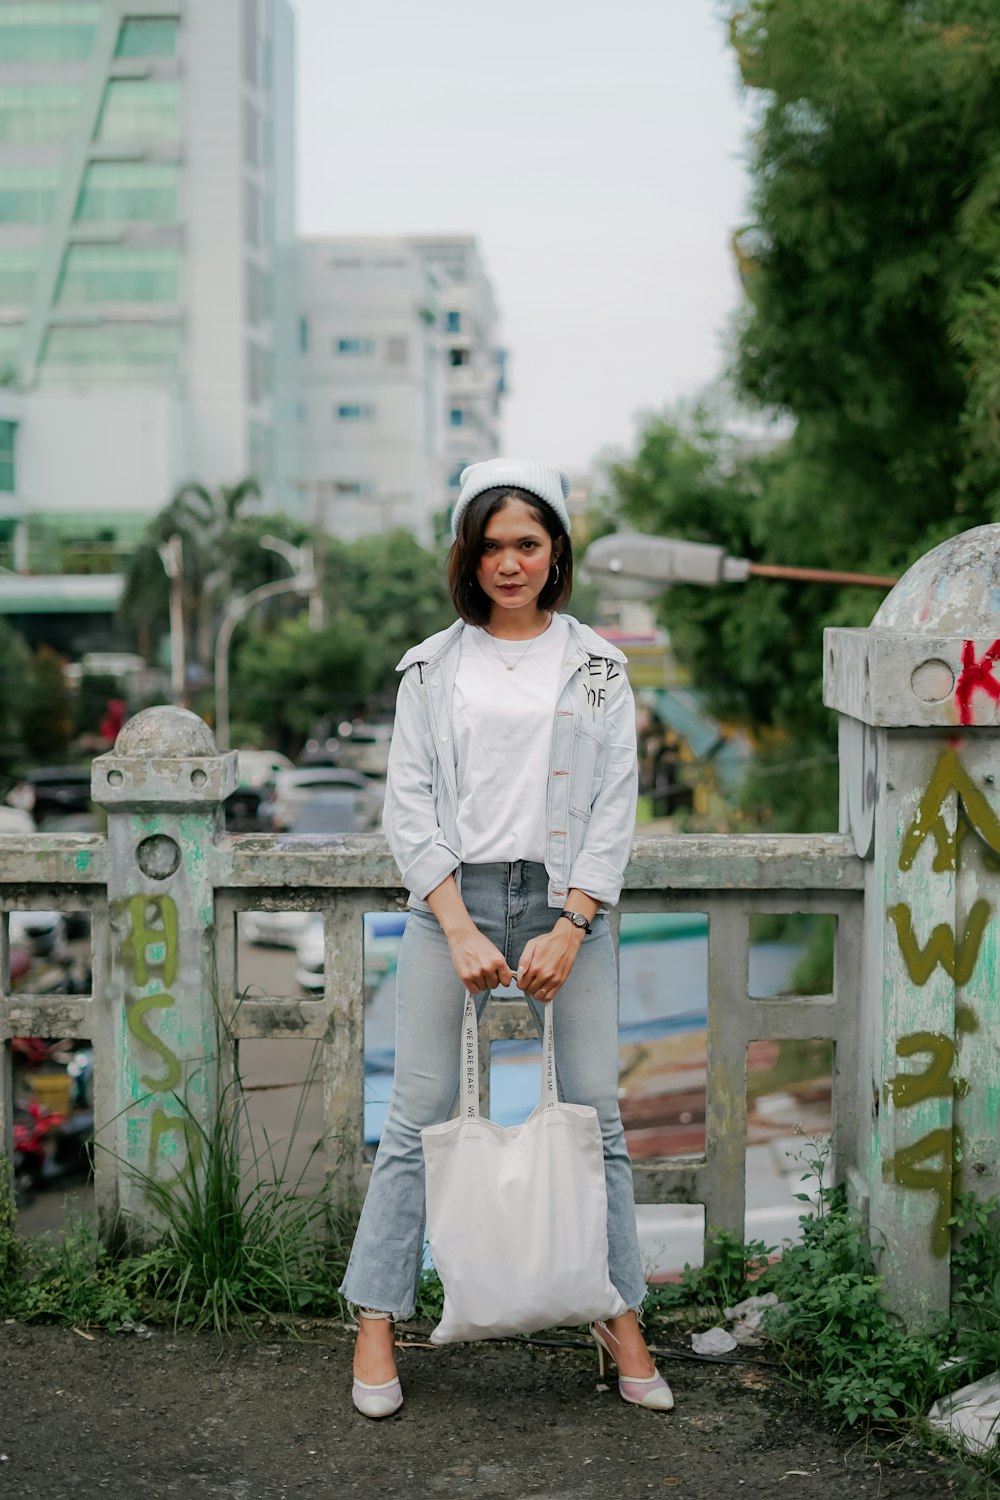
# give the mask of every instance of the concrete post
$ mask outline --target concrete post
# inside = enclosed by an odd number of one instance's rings
[[[840,713],[841,830],[849,832],[866,863],[859,1068],[854,1099],[845,1105],[857,1160],[848,1180],[854,1198],[867,1212],[872,1243],[879,1251],[889,1299],[910,1327],[923,1326],[949,1305],[952,1201],[956,1190],[987,1197],[1000,1190],[1000,1001],[996,977],[1000,862],[1000,526],[992,524],[950,539],[915,563],[887,597],[868,630],[828,630],[825,639],[825,702]]]
[[[210,729],[194,714],[177,707],[154,707],[134,716],[120,731],[114,750],[93,762],[93,797],[108,813],[108,931],[99,937],[105,951],[95,954],[95,971],[104,974],[113,1003],[103,1008],[108,1033],[95,1038],[95,1087],[99,1094],[97,1115],[110,1122],[97,1141],[98,1150],[113,1153],[113,1163],[98,1161],[98,1210],[102,1236],[113,1235],[119,1212],[151,1221],[139,1173],[166,1180],[198,1160],[200,1124],[207,1127],[214,1116],[221,1070],[218,1064],[213,874],[214,843],[222,825],[222,803],[236,785],[236,755],[219,756]],[[142,1234],[133,1221],[129,1232]]]

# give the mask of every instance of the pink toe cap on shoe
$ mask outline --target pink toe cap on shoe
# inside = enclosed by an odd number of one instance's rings
[[[352,1400],[355,1407],[361,1414],[369,1418],[378,1419],[393,1415],[402,1407],[403,1399],[399,1378],[373,1387],[355,1379],[352,1390]]]
[[[639,1405],[651,1410],[668,1411],[673,1409],[674,1401],[669,1385],[657,1372],[653,1377],[645,1380],[632,1379],[625,1377],[619,1377],[619,1392],[623,1399],[629,1403]]]

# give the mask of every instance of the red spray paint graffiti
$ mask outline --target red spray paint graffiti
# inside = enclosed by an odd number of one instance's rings
[[[972,724],[972,699],[977,690],[985,691],[993,701],[1000,700],[1000,682],[993,674],[994,666],[1000,656],[1000,638],[987,649],[980,660],[976,659],[974,642],[969,640],[963,641],[962,668],[955,691],[961,724]]]

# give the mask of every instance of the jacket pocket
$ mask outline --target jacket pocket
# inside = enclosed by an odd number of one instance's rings
[[[603,778],[607,741],[607,733],[602,727],[579,716],[575,720],[570,768],[569,813],[585,821],[589,820]]]

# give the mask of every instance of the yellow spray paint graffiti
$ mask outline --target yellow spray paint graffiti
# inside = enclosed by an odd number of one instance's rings
[[[978,899],[969,912],[964,935],[957,943],[953,929],[944,923],[935,925],[925,946],[921,947],[914,933],[910,908],[903,902],[888,908],[888,916],[895,923],[899,945],[910,977],[917,985],[924,985],[938,964],[959,985],[967,985],[974,971],[984,935],[993,910],[986,900]]]
[[[956,870],[959,848],[964,830],[961,817],[957,818],[955,832],[949,831],[944,815],[944,806],[952,791],[957,792],[972,828],[994,852],[1000,853],[1000,821],[986,797],[964,769],[954,749],[948,749],[940,757],[918,807],[917,815],[902,841],[898,869],[909,872],[924,841],[932,837],[936,847],[932,868],[937,873]]]
[[[985,843],[984,866],[994,871],[1000,847],[1000,819],[961,763],[955,748],[941,754],[900,847],[899,870],[911,871],[924,841],[933,840],[932,871],[939,874],[958,871],[965,841],[974,833]],[[939,967],[953,982],[957,989],[971,983],[994,907],[980,896],[971,906],[961,936],[947,922],[935,925],[923,946],[916,937],[910,905],[903,901],[888,907],[887,915],[893,926],[906,971],[913,984],[923,987]],[[940,1258],[948,1253],[956,1160],[961,1156],[958,1128],[938,1127],[911,1144],[900,1146],[883,1165],[883,1178],[905,1189],[933,1193],[936,1203],[931,1233],[931,1253]],[[951,1099],[969,1094],[970,1081],[953,1075],[956,1048],[953,1035],[923,1030],[898,1038],[895,1051],[900,1059],[927,1054],[930,1060],[921,1073],[898,1073],[885,1084],[886,1097],[903,1110],[930,1099]],[[955,1010],[955,1031],[975,1032],[979,1021],[970,1005],[957,1002]],[[944,807],[953,792],[957,794],[954,832],[949,828]]]
[[[158,978],[167,987],[177,978],[179,959],[177,903],[169,896],[138,895],[127,899],[123,904],[128,931],[119,951],[122,960],[133,976],[136,986],[143,986]],[[181,1083],[182,1071],[180,1060],[168,1043],[151,1029],[147,1017],[152,1010],[170,1010],[176,1004],[174,996],[165,990],[151,995],[126,995],[127,1029],[135,1039],[162,1059],[165,1069],[162,1076],[140,1074],[140,1083],[152,1094],[173,1094]],[[147,1171],[154,1176],[163,1137],[176,1132],[186,1144],[189,1162],[197,1161],[199,1141],[193,1122],[183,1115],[170,1114],[161,1106],[152,1113],[149,1123],[149,1146]]]

